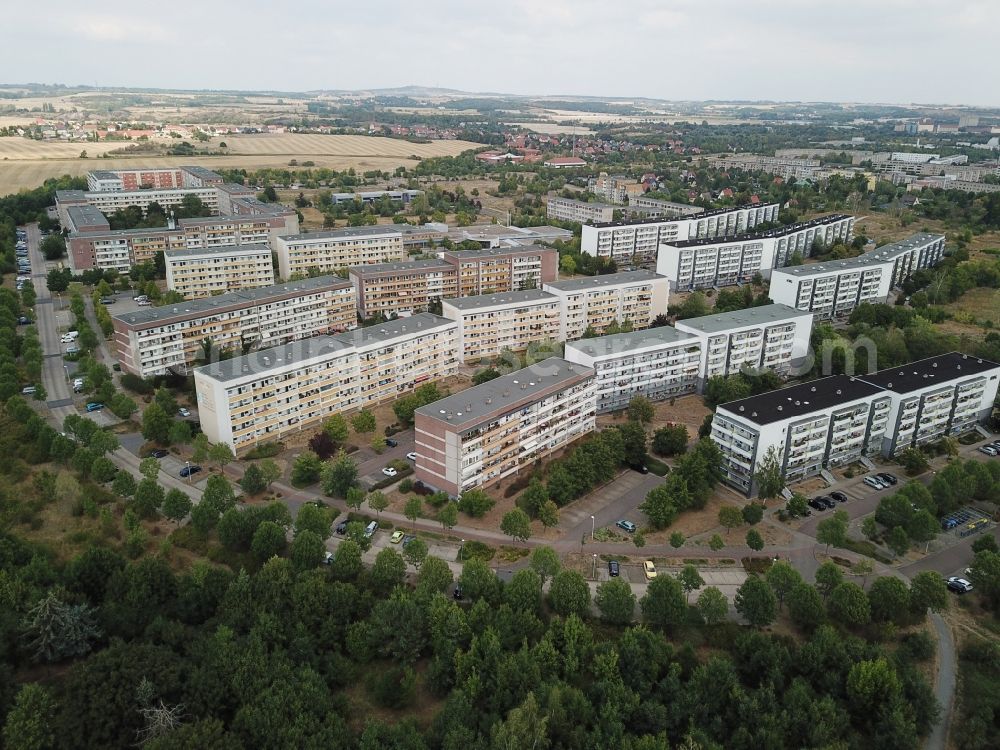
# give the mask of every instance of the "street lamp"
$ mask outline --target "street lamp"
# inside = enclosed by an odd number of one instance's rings
[[[596,563],[597,555],[595,552],[593,555],[593,568],[592,579],[593,577],[596,581]]]
[[[459,555],[459,559],[464,559],[464,546],[465,540],[463,539],[465,538],[461,539],[461,545]]]
[[[595,517],[594,515],[591,515],[592,525],[592,541],[596,540],[595,539],[596,524]]]
[[[189,484],[191,483],[191,474],[190,465],[191,467],[190,461],[185,461],[187,477]]]

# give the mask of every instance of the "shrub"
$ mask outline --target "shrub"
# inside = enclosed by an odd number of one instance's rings
[[[243,459],[248,460],[271,458],[281,453],[284,449],[284,444],[280,442],[265,442],[257,445],[244,454]]]

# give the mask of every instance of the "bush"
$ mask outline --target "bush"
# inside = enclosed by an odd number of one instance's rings
[[[400,492],[406,494],[411,492],[413,488],[413,480],[407,477],[400,481],[398,488]]]
[[[457,559],[463,562],[476,559],[486,562],[492,560],[495,554],[494,548],[482,542],[476,541],[466,541],[460,551]]]
[[[143,395],[148,395],[153,393],[155,389],[151,382],[132,373],[123,373],[120,379],[122,386],[135,393]]]
[[[280,442],[265,442],[257,445],[243,455],[244,460],[249,460],[271,458],[280,454],[284,449],[284,444]]]
[[[483,516],[495,505],[495,501],[486,493],[482,490],[478,489],[472,489],[461,494],[457,508],[462,512],[472,517],[479,518]]]

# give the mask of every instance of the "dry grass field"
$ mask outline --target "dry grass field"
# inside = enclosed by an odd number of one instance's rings
[[[437,141],[421,144],[394,139],[349,135],[314,135],[282,134],[272,135],[226,137],[227,155],[211,157],[179,157],[140,155],[126,157],[92,158],[124,146],[121,142],[103,143],[48,143],[19,138],[0,138],[0,195],[36,187],[48,178],[65,174],[82,175],[93,169],[127,168],[134,166],[163,166],[196,165],[212,168],[243,168],[250,169],[287,167],[290,160],[314,162],[315,166],[343,170],[352,167],[360,171],[376,170],[391,171],[400,165],[416,165],[416,158],[456,155],[479,145],[465,141]],[[78,158],[84,149],[90,158]],[[216,139],[212,146],[217,147],[220,140]]]

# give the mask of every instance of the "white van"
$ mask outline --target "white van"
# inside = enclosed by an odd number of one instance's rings
[[[377,521],[372,521],[367,525],[365,529],[365,533],[366,537],[372,537],[377,529],[378,525]]]
[[[61,338],[62,343],[69,343],[77,339],[79,335],[78,331],[70,331],[63,335],[62,340]]]

